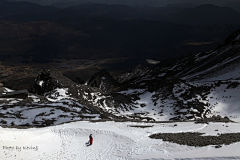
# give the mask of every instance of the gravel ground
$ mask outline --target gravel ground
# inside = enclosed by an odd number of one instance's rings
[[[227,117],[228,116],[222,117],[220,115],[214,116],[216,115],[212,116],[211,118],[205,118],[196,120],[195,123],[204,123],[208,124],[210,122],[222,122],[226,123],[231,122],[235,122],[231,120]]]
[[[143,128],[153,127],[155,125],[128,125],[128,127],[132,127]]]
[[[187,133],[162,133],[154,134],[148,137],[155,139],[162,139],[163,141],[167,141],[183,145],[193,146],[197,146],[201,147],[209,145],[216,145],[215,147],[217,148],[224,144],[224,145],[228,145],[235,142],[239,142],[240,140],[240,133],[233,133],[221,134],[217,136],[203,136],[202,137],[203,133],[199,133],[193,132],[195,133],[189,132],[185,132]]]

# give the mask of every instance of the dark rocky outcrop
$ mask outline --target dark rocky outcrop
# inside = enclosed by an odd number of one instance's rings
[[[122,73],[115,78],[119,83],[123,83],[131,79],[142,76],[143,75],[149,71],[150,69],[150,68],[139,65],[136,66],[136,67],[127,71]]]
[[[37,94],[42,95],[47,92],[51,91],[57,88],[66,88],[71,86],[76,83],[64,76],[60,73],[54,70],[52,70],[48,69],[50,70],[45,70],[39,74],[37,78],[35,80],[32,85],[29,89],[28,91],[32,93],[36,93]]]
[[[104,92],[108,92],[112,90],[114,87],[114,86],[118,85],[118,82],[106,71],[108,70],[102,69],[104,70],[100,70],[91,77],[86,83],[86,85],[93,87],[97,87],[98,88]]]
[[[73,78],[75,79],[71,79],[72,81],[79,84],[83,84],[84,82],[81,78],[77,77]]]

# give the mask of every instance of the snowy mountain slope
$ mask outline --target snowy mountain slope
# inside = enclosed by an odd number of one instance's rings
[[[100,113],[93,109],[88,107],[81,104],[76,101],[70,99],[66,99],[67,96],[61,99],[52,102],[32,94],[26,99],[17,99],[13,98],[5,99],[0,99],[1,103],[0,108],[0,121],[1,125],[14,126],[44,126],[55,125],[60,124],[66,122],[80,120],[96,120],[100,119],[101,115]],[[60,96],[64,96],[63,94]]]
[[[108,113],[110,117],[134,119],[151,121],[181,120],[185,120],[189,119],[193,120],[214,115],[230,116],[230,118],[239,121],[239,112],[231,112],[231,114],[227,114],[227,111],[222,110],[221,112],[217,111],[227,106],[222,104],[219,96],[229,97],[227,101],[228,105],[232,104],[230,111],[238,110],[238,99],[240,98],[236,93],[235,97],[230,95],[238,92],[240,85],[239,81],[221,81],[205,83],[188,82],[183,80],[177,79],[168,80],[154,79],[150,78],[149,81],[146,77],[141,79],[141,81],[135,81],[131,83],[137,82],[137,84],[130,84],[130,86],[127,90],[123,90],[119,92],[108,94],[104,94],[101,90],[85,85],[74,85],[71,87],[63,89],[56,89],[45,94],[45,96],[49,101],[56,102],[63,99],[71,99],[79,103],[90,107],[102,113]],[[227,94],[221,93],[221,89],[227,91]],[[138,83],[146,83],[143,85]],[[137,86],[138,89],[133,89]],[[214,101],[211,99],[217,99]]]
[[[116,77],[116,81],[105,69],[100,71],[94,75],[84,84],[77,84],[61,74],[53,70],[44,70],[35,80],[29,90],[30,94],[24,99],[15,98],[1,99],[0,121],[2,125],[34,125],[38,126],[55,125],[60,123],[78,120],[101,119],[133,120],[152,121],[185,120],[193,120],[206,118],[219,115],[223,117],[227,117],[235,121],[240,121],[240,100],[240,94],[238,94],[240,87],[240,79],[239,75],[240,63],[240,29],[228,37],[224,43],[214,50],[206,53],[202,53],[190,54],[182,58],[165,60],[156,65],[152,68],[138,66]],[[1,89],[1,95],[9,91]]]
[[[239,43],[235,45],[228,45],[223,47],[225,48],[215,51],[211,52],[206,56],[202,56],[201,54],[197,55],[196,54],[196,59],[195,61],[197,66],[193,69],[189,69],[184,71],[184,72],[178,74],[183,74],[183,79],[188,80],[199,80],[203,81],[216,80],[225,80],[229,78],[234,79],[240,78],[239,74],[240,72],[239,65],[240,67],[240,51],[239,47],[240,47]],[[227,75],[230,74],[229,76]]]
[[[0,98],[0,124],[10,126],[44,126],[55,125],[71,121],[82,120],[96,120],[101,119],[104,115],[92,107],[89,107],[78,102],[78,100],[70,95],[68,93],[69,88],[57,88],[49,91],[43,96],[35,94],[29,93],[27,98],[23,99],[19,98]],[[50,85],[49,84],[50,79],[45,80],[47,81],[41,80],[44,85],[42,85],[43,89],[40,88],[40,91],[47,90],[55,87]],[[0,94],[5,95],[5,94],[15,92],[14,90],[9,89],[5,87],[0,87]],[[38,77],[34,82],[39,82]],[[35,87],[34,90],[38,92]],[[54,72],[58,75],[59,73]],[[92,90],[88,92],[93,92]],[[41,77],[44,79],[44,76]],[[45,84],[49,83],[48,85]],[[45,87],[48,86],[49,88]]]
[[[115,122],[102,122],[92,123],[83,121],[42,128],[20,129],[0,128],[0,140],[2,145],[0,155],[0,160],[8,160],[19,159],[30,160],[35,159],[44,160],[48,159],[55,160],[64,160],[68,159],[73,160],[85,160],[89,159],[108,160],[130,160],[143,159],[147,160],[154,159],[160,159],[164,160],[177,159],[185,160],[189,159],[204,160],[235,160],[240,158],[239,146],[240,142],[232,143],[228,145],[220,145],[223,147],[216,148],[213,141],[209,140],[210,144],[205,146],[199,147],[190,146],[164,141],[160,139],[151,139],[149,136],[156,133],[170,133],[196,132],[203,133],[203,136],[216,136],[219,134],[230,134],[239,133],[239,124],[235,123],[221,123],[195,124],[194,122],[164,123],[148,123],[148,124],[132,122],[119,123]],[[93,134],[93,146],[87,146],[88,138],[89,134]],[[142,126],[143,128],[135,126]],[[152,126],[150,127],[143,127],[145,126]]]
[[[137,115],[143,118],[139,119],[145,119],[142,117],[149,117],[153,118],[158,121],[171,120],[195,120],[200,118],[204,118],[215,115],[220,115],[223,117],[227,116],[231,119],[236,121],[240,121],[239,110],[240,98],[238,93],[240,88],[240,81],[229,80],[227,81],[221,81],[205,83],[198,83],[179,81],[179,83],[174,83],[171,85],[165,83],[156,90],[154,92],[150,92],[146,90],[135,90],[137,91],[131,90],[122,91],[119,93],[126,93],[127,96],[134,96],[139,98],[132,106],[128,108],[128,112],[124,111],[122,115],[137,117]]]
[[[240,121],[239,112],[240,108],[239,103],[239,93],[240,65],[240,30],[235,32],[227,38],[225,42],[216,49],[206,53],[202,53],[192,54],[180,59],[172,59],[166,60],[157,65],[152,69],[142,76],[128,81],[127,86],[129,87],[123,86],[119,93],[125,93],[126,96],[135,97],[135,103],[128,107],[132,110],[128,113],[136,114],[147,117],[148,116],[156,120],[173,119],[177,120],[182,119],[190,119],[203,118],[212,115],[231,116],[231,118]],[[128,112],[124,112],[125,116]]]
[[[180,77],[185,80],[191,81],[193,80],[197,81],[201,80],[202,81],[215,80],[238,79],[240,78],[239,72],[240,60],[240,41],[239,34],[240,36],[240,31],[238,30],[228,37],[223,44],[218,46],[215,50],[205,53],[199,53],[191,56],[191,58],[187,57],[187,62],[184,58],[180,63],[175,66],[175,68],[179,67],[183,70],[176,74],[176,76]]]

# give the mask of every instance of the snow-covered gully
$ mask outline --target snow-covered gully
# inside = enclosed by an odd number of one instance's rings
[[[210,145],[199,147],[190,146],[173,143],[159,139],[153,139],[149,138],[150,135],[158,133],[171,133],[194,132],[205,133],[201,136],[218,136],[219,134],[230,133],[239,133],[240,123],[220,123],[198,124],[191,122],[163,123],[152,123],[122,122],[98,122],[94,123],[83,121],[42,128],[19,129],[13,128],[0,128],[0,140],[1,144],[0,149],[0,159],[4,160],[59,160],[129,160],[142,159],[146,160],[165,159],[180,159],[185,160],[189,159],[206,160],[240,159],[240,141],[227,145],[223,145],[219,148],[214,145]],[[89,146],[87,144],[89,134],[93,134],[93,145]]]

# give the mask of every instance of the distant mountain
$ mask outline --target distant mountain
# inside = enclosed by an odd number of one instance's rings
[[[92,2],[82,1],[69,1],[65,2],[59,2],[51,4],[51,6],[53,6],[61,9],[69,7],[78,5],[83,4],[91,3]]]
[[[147,20],[162,21],[188,25],[201,25],[222,24],[240,24],[240,13],[230,8],[214,6],[215,5],[203,5],[195,7],[190,4],[175,4],[165,7],[153,8],[145,7],[147,8],[141,7],[142,8],[136,7],[132,7],[124,5],[112,5],[89,3],[84,4],[80,4],[65,8],[55,14],[57,17],[57,14],[62,15],[58,17],[79,17],[77,16],[84,17],[102,17],[116,19],[122,19],[126,20],[131,19]]]
[[[37,4],[46,6],[51,4],[54,3],[61,1],[62,0],[24,0],[24,2],[28,2]],[[10,2],[18,2],[23,0],[7,0]]]
[[[189,0],[66,0],[68,1],[64,0],[23,0],[25,1],[35,3],[42,5],[48,5],[61,3],[63,4],[83,2],[99,3],[104,4],[116,4],[120,5],[139,6],[145,6],[158,7],[162,7],[166,6],[170,4],[191,3],[198,5],[205,4],[209,4],[220,5],[232,2],[239,2],[239,0],[193,0],[195,1]],[[7,0],[10,1],[22,1],[20,0]]]
[[[222,7],[229,7],[239,12],[240,14],[240,2],[233,2],[231,3],[223,4]]]
[[[195,8],[191,8],[182,10],[180,12],[169,16],[169,21],[181,24],[198,25],[218,24],[238,24],[240,23],[239,18],[240,20],[240,14],[236,11],[232,9],[228,8],[224,8],[212,5],[202,5]]]
[[[192,3],[178,3],[174,4],[170,4],[165,7],[175,7],[188,8],[192,8],[197,7],[197,5]]]
[[[99,18],[80,18],[71,20],[65,19],[53,22],[42,21],[26,22],[4,22],[0,24],[0,42],[6,44],[1,46],[0,47],[0,54],[3,60],[9,57],[18,55],[23,57],[30,63],[47,63],[59,58],[79,59],[97,57],[97,58],[126,57],[136,57],[144,59],[154,58],[158,60],[164,60],[162,59],[177,57],[193,51],[206,51],[218,45],[224,38],[227,35],[240,26],[226,25],[202,26],[198,27],[192,26],[187,26],[164,22],[155,21],[133,20],[118,20]],[[10,41],[5,41],[7,37]],[[202,36],[198,36],[200,32]],[[136,61],[134,64],[138,64]]]
[[[144,59],[153,58],[160,60],[167,58],[178,56],[194,51],[206,51],[219,44],[226,35],[239,28],[239,22],[240,14],[232,9],[219,7],[211,5],[204,5],[193,8],[169,7],[152,8],[150,7],[134,7],[123,5],[110,5],[90,3],[78,5],[62,9],[51,8],[25,2],[9,2],[3,1],[0,20],[4,21],[0,26],[1,37],[0,41],[6,45],[0,47],[1,55],[16,55],[32,57],[31,61],[39,63],[43,63],[48,62],[55,58],[66,58],[66,54],[70,58],[108,57],[110,56],[126,56],[139,57]],[[12,7],[18,3],[23,4],[15,8]],[[6,42],[5,38],[14,39]],[[14,35],[11,30],[17,30]],[[18,23],[6,22],[7,21],[14,21]],[[186,24],[193,26],[185,26]]]
[[[195,7],[194,8],[194,4],[182,3],[184,4],[173,4],[166,7],[147,7],[141,6],[135,7],[127,5],[111,4],[91,3],[87,3],[83,1],[77,2],[70,2],[66,4],[67,6],[58,6],[63,9],[58,9],[55,7],[45,6],[45,7],[35,4],[27,2],[12,2],[2,1],[0,14],[2,16],[0,20],[23,21],[55,20],[80,18],[104,18],[122,20],[142,20],[161,21],[174,23],[186,25],[203,25],[226,24],[240,24],[239,20],[240,18],[240,13],[228,7],[220,7],[213,5],[206,4]],[[63,3],[58,3],[60,5]]]
[[[57,10],[59,10],[55,7],[49,6],[41,6],[37,4],[28,2],[20,1],[22,2],[10,2],[3,0],[1,1],[0,2],[0,15],[1,17],[6,16],[11,16],[31,14],[44,14],[56,11]]]
[[[234,120],[235,119],[240,119],[239,105],[240,101],[240,88],[240,29],[228,37],[223,44],[219,45],[216,49],[206,52],[188,54],[187,56],[175,59],[168,59],[163,61],[151,68],[145,68],[140,66],[121,74],[116,79],[119,83],[116,82],[107,71],[100,71],[84,84],[77,84],[60,74],[52,70],[45,70],[34,80],[32,86],[29,90],[31,92],[26,99],[6,99],[2,98],[0,106],[1,112],[1,125],[47,126],[77,120],[101,120],[108,119],[122,121],[127,120],[146,121],[191,120],[203,120],[210,117],[220,120],[221,118]],[[13,91],[6,88],[1,88],[1,96]],[[112,90],[105,91],[110,86]]]

